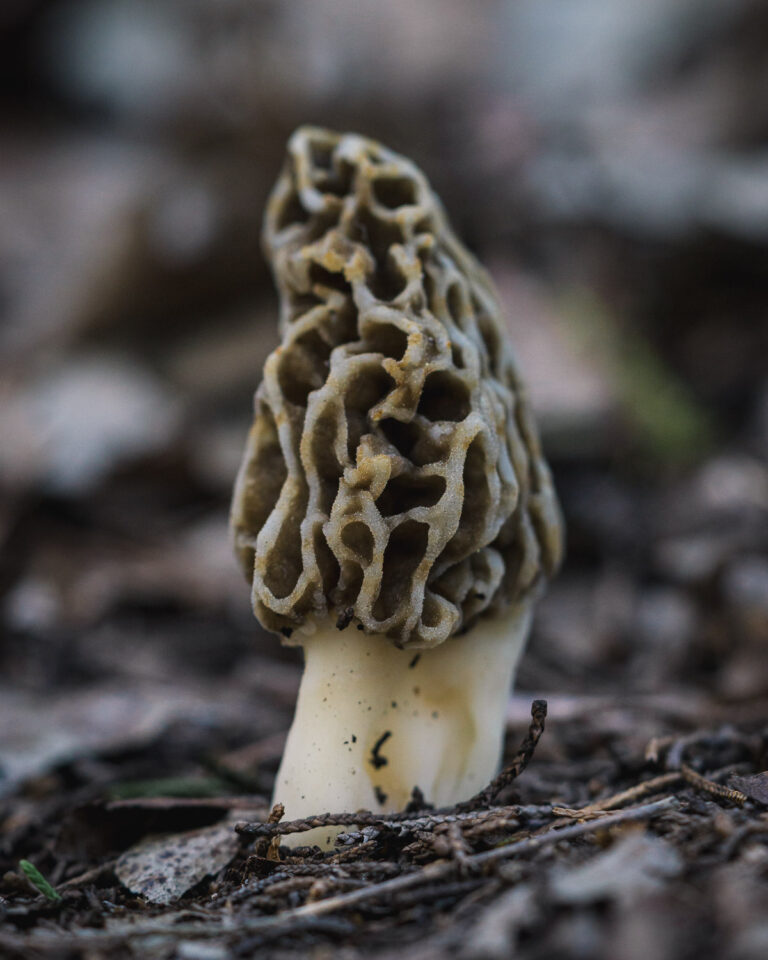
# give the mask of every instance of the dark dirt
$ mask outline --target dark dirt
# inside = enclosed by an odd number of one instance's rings
[[[761,912],[768,904],[768,890],[761,880],[768,858],[768,810],[764,804],[767,775],[754,775],[767,764],[768,729],[752,720],[697,729],[691,710],[671,699],[666,705],[561,702],[534,755],[530,737],[486,796],[451,810],[412,809],[394,818],[328,815],[291,824],[244,821],[233,825],[242,842],[228,864],[166,908],[147,904],[118,883],[114,857],[144,834],[205,827],[229,813],[263,807],[261,797],[105,799],[104,788],[71,763],[31,782],[4,806],[1,950],[8,956],[247,956],[259,947],[298,957],[310,949],[345,947],[345,955],[385,955],[416,939],[419,956],[503,957],[512,949],[521,956],[758,956],[752,945],[764,943]],[[328,854],[314,848],[276,849],[279,834],[340,822],[351,826]],[[16,869],[21,855],[33,861],[55,885],[62,899],[53,902],[35,894]],[[99,759],[127,778],[142,764],[153,765],[159,744],[149,742],[144,750]],[[642,747],[636,729],[639,717],[655,725],[660,734]],[[543,710],[540,701],[533,729],[540,736]]]

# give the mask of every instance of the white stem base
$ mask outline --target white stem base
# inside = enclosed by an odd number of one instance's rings
[[[367,810],[386,812],[402,810],[417,785],[427,801],[439,806],[464,801],[482,789],[496,775],[502,751],[506,708],[514,672],[528,633],[531,609],[526,606],[502,618],[481,620],[468,635],[452,638],[433,650],[399,650],[387,638],[366,635],[350,626],[342,632],[329,625],[304,640],[305,666],[293,722],[275,784],[273,801],[284,804],[286,821],[324,812]],[[286,838],[287,845],[317,844],[330,847],[339,829],[320,828]]]

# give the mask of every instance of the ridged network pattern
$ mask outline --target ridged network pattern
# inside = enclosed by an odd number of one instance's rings
[[[279,292],[281,344],[267,359],[255,402],[255,416],[233,498],[232,523],[236,548],[251,585],[255,613],[265,627],[288,635],[308,619],[339,618],[340,625],[355,621],[365,632],[384,634],[401,646],[431,647],[471,625],[478,616],[525,597],[556,568],[561,556],[561,523],[554,491],[489,277],[453,234],[441,205],[416,165],[368,138],[302,127],[290,138],[286,163],[268,203],[263,240]]]

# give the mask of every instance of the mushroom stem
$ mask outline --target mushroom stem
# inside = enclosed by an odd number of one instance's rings
[[[417,785],[428,801],[438,806],[464,801],[483,788],[496,774],[501,757],[507,703],[514,672],[529,629],[531,604],[523,604],[499,617],[481,619],[467,635],[452,637],[436,648],[399,650],[385,636],[367,635],[350,627],[343,631],[328,623],[303,640],[305,665],[294,718],[275,785],[273,801],[283,803],[287,820],[325,812],[365,810],[388,812],[403,809]],[[288,838],[289,845],[309,844],[332,845],[337,830],[320,828]]]

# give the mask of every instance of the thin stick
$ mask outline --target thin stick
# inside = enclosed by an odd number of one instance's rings
[[[702,790],[712,795],[720,798],[729,800],[741,806],[747,801],[748,797],[741,791],[723,786],[713,781],[702,776],[686,764],[682,764],[681,769],[682,775],[687,782],[694,787]]]
[[[476,811],[456,812],[456,808],[448,808],[447,812],[433,811],[418,815],[411,813],[381,815],[362,810],[355,814],[345,813],[320,815],[313,817],[279,823],[271,822],[237,822],[234,829],[241,835],[255,837],[271,837],[303,832],[315,828],[335,825],[361,827],[370,826],[385,829],[426,829],[444,823],[481,821],[490,817],[514,818],[533,814],[548,815],[552,809],[547,804],[539,808],[534,808],[517,805],[493,807]]]
[[[81,874],[60,883],[57,886],[59,890],[75,888],[100,880],[112,874],[116,861],[112,860],[90,869]]]
[[[581,808],[553,807],[553,813],[571,818],[579,818],[599,814],[623,805],[629,802],[635,802],[659,790],[670,786],[684,778],[682,772],[674,772],[666,773],[638,784],[626,790]]]
[[[572,819],[598,816],[604,811],[612,809],[628,802],[634,802],[645,796],[683,780],[693,788],[733,802],[741,806],[747,801],[748,797],[739,790],[723,786],[699,774],[684,763],[679,771],[672,771],[642,782],[631,788],[582,808],[553,807],[553,813],[560,817],[567,817]]]
[[[519,777],[526,768],[531,760],[537,745],[544,731],[547,712],[547,700],[533,700],[531,708],[531,721],[526,735],[511,763],[503,769],[499,775],[487,786],[480,792],[467,801],[458,805],[459,809],[465,810],[490,805],[501,791]]]

